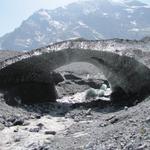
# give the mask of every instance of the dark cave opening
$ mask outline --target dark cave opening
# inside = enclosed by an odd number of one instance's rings
[[[8,88],[4,95],[4,98],[7,104],[12,105],[16,105],[20,103],[25,104],[41,103],[44,102],[55,102],[56,98],[57,98],[57,94],[54,83],[49,84],[47,83],[42,83],[31,82],[27,83],[22,83],[11,86],[9,89]]]
[[[9,86],[5,91],[4,97],[7,104],[12,105],[16,105],[21,102],[21,103],[26,104],[30,104],[48,102],[56,102],[56,100],[58,97],[58,93],[55,87],[59,82],[63,82],[65,80],[64,79],[58,71],[58,73],[54,72],[51,72],[52,80],[50,83],[46,82],[45,83],[41,82],[24,82],[16,84],[9,85]],[[137,94],[128,94],[120,87],[115,87],[115,89],[114,87],[110,96],[109,94],[110,99],[110,103],[115,106],[119,107],[126,106],[133,106],[137,100],[138,102],[143,101],[138,97],[142,97],[140,92]],[[99,71],[100,73],[100,70],[95,70],[96,66],[94,69],[91,66],[87,67],[80,65],[83,63],[78,63],[77,67],[76,68],[71,66],[69,69],[69,71],[80,73],[80,75],[82,75],[86,73],[86,75],[89,73],[93,75],[98,74]],[[110,85],[107,79],[106,78],[103,80],[103,84],[106,84],[109,89],[110,87]],[[83,84],[83,81],[79,81],[75,83],[82,84]],[[59,69],[62,71],[64,71],[64,69]],[[66,71],[66,67],[64,67],[65,69]],[[78,77],[75,79],[79,79]],[[90,83],[92,86],[94,85]],[[101,85],[98,86],[98,87],[99,88]]]

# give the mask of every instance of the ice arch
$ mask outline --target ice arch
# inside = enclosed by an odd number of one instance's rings
[[[113,103],[127,103],[132,105],[133,102],[137,100],[140,101],[144,98],[150,94],[150,72],[149,68],[142,63],[135,59],[134,57],[115,52],[105,51],[98,49],[85,47],[81,47],[72,45],[67,47],[60,47],[65,43],[61,43],[61,45],[55,45],[55,47],[48,47],[35,50],[13,58],[4,61],[1,64],[2,69],[0,71],[0,89],[3,91],[11,91],[11,96],[19,96],[23,98],[23,102],[28,103],[44,101],[54,101],[56,97],[56,93],[51,72],[57,68],[70,63],[75,62],[87,62],[93,64],[101,70],[104,74],[111,85],[113,91],[112,98]]]

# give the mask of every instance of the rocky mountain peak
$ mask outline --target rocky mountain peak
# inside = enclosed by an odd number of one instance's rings
[[[52,10],[41,9],[37,11],[26,20],[22,24],[19,28],[15,29],[12,33],[8,33],[8,34],[0,38],[0,43],[1,49],[29,50],[43,46],[53,43],[74,38],[84,38],[92,40],[105,39],[115,38],[134,39],[140,39],[146,36],[150,36],[150,18],[149,20],[150,12],[150,7],[147,5],[137,0],[120,0],[122,1],[114,0],[86,0],[72,3],[64,7],[60,7]]]

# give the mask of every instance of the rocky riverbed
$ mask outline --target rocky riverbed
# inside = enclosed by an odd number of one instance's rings
[[[61,150],[75,150],[84,149],[91,150],[122,149],[126,150],[130,149],[135,150],[146,150],[150,149],[150,108],[149,110],[150,102],[149,97],[145,101],[130,108],[126,107],[119,110],[110,107],[104,108],[100,108],[99,105],[100,105],[98,101],[94,104],[88,105],[82,105],[82,104],[75,106],[70,104],[62,103],[36,105],[32,106],[16,107],[7,106],[3,103],[3,109],[7,110],[10,116],[1,115],[1,128],[0,135],[1,139],[0,144],[0,148],[3,150],[41,150],[39,149],[48,150],[52,150],[56,149]]]
[[[26,105],[10,106],[6,104],[2,94],[1,96],[0,109],[0,139],[0,149],[5,150],[63,150],[117,150],[115,149],[122,150],[150,150],[150,108],[149,110],[150,103],[150,98],[145,99],[142,103],[137,104],[134,106],[129,108],[127,107],[123,107],[118,109],[113,107],[109,105],[104,107],[102,102],[100,99],[104,98],[103,96],[99,97],[99,100],[96,96],[89,99],[90,100],[85,99],[85,95],[88,89],[93,88],[100,88],[95,84],[99,82],[99,87],[105,81],[103,80],[92,79],[87,79],[87,75],[83,78],[72,73],[64,72],[63,74],[67,79],[61,82],[57,85],[57,89],[59,94],[59,98],[56,103],[46,103],[30,105]],[[80,81],[82,84],[79,85]]]

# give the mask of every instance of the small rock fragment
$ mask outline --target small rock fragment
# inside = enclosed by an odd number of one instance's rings
[[[145,122],[148,124],[150,124],[150,117],[146,118]]]
[[[45,134],[49,134],[54,135],[57,133],[54,131],[45,131]]]
[[[23,125],[24,121],[23,119],[16,119],[13,123],[14,126],[21,125]]]
[[[36,120],[37,119],[40,119],[41,117],[41,115],[39,114],[37,115],[35,115]]]
[[[31,128],[30,127],[29,132],[39,132],[40,130],[40,128]]]
[[[140,145],[137,149],[138,150],[145,150],[146,147],[147,149],[147,145],[143,144],[144,145]]]
[[[140,132],[143,136],[146,132],[146,130],[143,126],[140,130]]]
[[[110,123],[113,124],[117,122],[118,120],[118,118],[114,118],[110,120]]]
[[[89,143],[85,145],[84,148],[87,149],[92,149],[94,144],[93,143]]]
[[[27,126],[31,124],[29,122],[25,122],[24,121],[23,126]]]
[[[128,109],[127,105],[126,107],[125,105],[124,110],[127,111]]]
[[[91,108],[89,108],[86,112],[85,114],[87,115],[91,115]]]
[[[117,116],[112,115],[114,116],[112,116],[104,120],[108,121],[116,117]]]
[[[15,131],[13,132],[18,132],[19,129],[17,128],[13,130]]]
[[[43,126],[44,128],[44,124],[40,123],[38,123],[37,125],[41,130],[42,128]]]
[[[15,136],[17,137],[14,137],[14,142],[20,142],[21,138],[19,136]]]
[[[6,127],[4,125],[0,123],[0,131],[4,129]]]
[[[107,123],[102,123],[98,126],[100,127],[104,127],[107,126]]]

